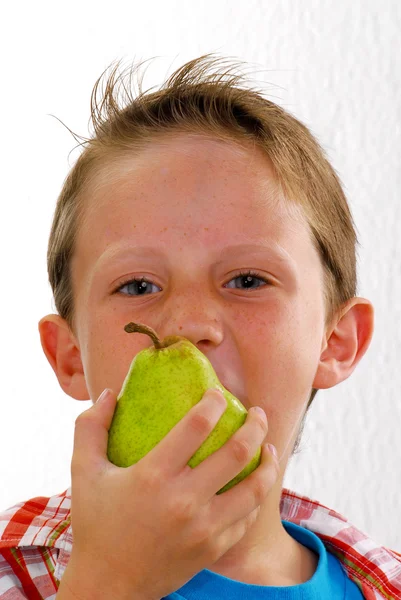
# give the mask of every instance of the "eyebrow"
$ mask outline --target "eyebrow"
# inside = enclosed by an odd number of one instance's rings
[[[295,261],[287,251],[277,243],[263,241],[257,244],[237,244],[226,246],[218,255],[218,263],[222,262],[227,257],[231,257],[235,254],[239,254],[248,252],[255,254],[268,254],[278,262],[284,263],[291,267],[295,268]],[[117,244],[108,248],[101,256],[99,260],[102,264],[113,260],[138,256],[144,259],[164,258],[164,252],[160,249],[150,246],[131,246]]]
[[[227,246],[220,253],[221,258],[223,258],[227,255],[230,256],[235,253],[244,253],[244,252],[269,254],[275,257],[278,261],[287,263],[294,264],[294,260],[288,252],[281,246],[277,243],[262,241],[258,244],[240,244]]]

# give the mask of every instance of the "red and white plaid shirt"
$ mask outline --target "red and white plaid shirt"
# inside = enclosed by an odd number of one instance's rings
[[[55,599],[58,587],[70,557],[73,542],[70,513],[71,501],[71,487],[64,492],[51,497],[38,497],[19,503],[0,514],[0,600],[30,600]],[[315,533],[323,542],[327,549],[341,561],[349,577],[358,585],[367,600],[401,600],[401,554],[379,545],[353,526],[341,515],[317,502],[283,488],[280,508],[282,519],[299,525]]]

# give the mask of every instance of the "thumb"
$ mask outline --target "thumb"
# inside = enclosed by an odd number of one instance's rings
[[[116,405],[116,395],[111,389],[106,388],[99,397],[94,405],[79,415],[75,421],[74,444],[73,457],[71,465],[71,469],[76,473],[89,471],[89,473],[98,467],[104,466],[104,462],[108,462],[107,455],[108,433],[110,428]]]

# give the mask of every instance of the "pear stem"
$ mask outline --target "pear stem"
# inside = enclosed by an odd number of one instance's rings
[[[133,322],[129,322],[124,328],[127,333],[131,333],[136,332],[145,334],[151,337],[152,340],[156,349],[161,349],[164,347],[156,333],[152,328],[148,326],[143,324],[138,324]]]

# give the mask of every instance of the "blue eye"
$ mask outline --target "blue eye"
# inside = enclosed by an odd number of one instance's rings
[[[150,294],[152,286],[159,292],[160,288],[147,279],[143,277],[141,278],[132,278],[121,284],[114,292],[130,296],[135,296]],[[264,284],[267,285],[271,284],[270,280],[253,271],[247,271],[245,272],[241,272],[233,278],[231,279],[229,283],[239,280],[240,285],[229,286],[231,285],[225,283],[225,287],[248,290],[257,289],[265,285],[254,285],[258,280]],[[242,283],[245,287],[240,287]],[[125,287],[127,291],[123,291]]]
[[[248,271],[244,272],[241,272],[229,282],[239,280],[246,286],[243,289],[257,289],[265,286],[260,286],[254,287],[252,284],[257,280],[264,282],[265,284],[269,284],[271,282],[266,278],[261,276],[257,272],[252,271]],[[235,284],[234,289],[242,289],[240,288],[238,288]],[[231,287],[233,286],[228,286]]]
[[[139,279],[133,278],[122,284],[116,291],[123,293],[128,296],[135,295],[144,295],[149,293],[149,287],[152,286],[157,287],[145,278],[141,278]],[[126,288],[130,291],[126,292],[121,291]]]

